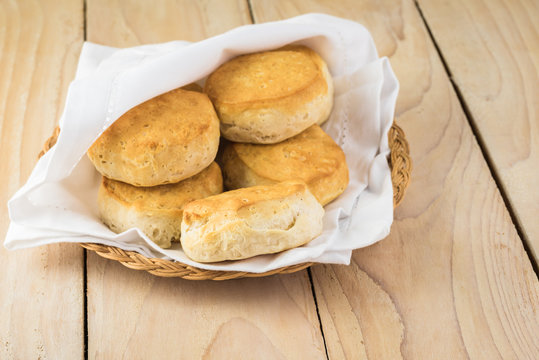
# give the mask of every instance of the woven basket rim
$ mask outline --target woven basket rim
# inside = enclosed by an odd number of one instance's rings
[[[136,252],[124,250],[117,247],[94,243],[79,243],[82,247],[108,259],[116,261],[131,269],[146,271],[154,275],[162,277],[179,277],[190,280],[227,280],[246,277],[262,277],[277,274],[286,274],[296,272],[307,268],[315,263],[309,262],[288,266],[261,273],[255,273],[236,271],[219,271],[202,269],[175,261],[147,257]],[[391,168],[391,175],[393,187],[393,199],[394,209],[401,203],[410,181],[412,166],[408,143],[403,130],[394,122],[388,134],[390,153],[388,160]],[[42,156],[55,144],[60,131],[60,127],[56,127],[53,133],[46,141],[38,157]]]

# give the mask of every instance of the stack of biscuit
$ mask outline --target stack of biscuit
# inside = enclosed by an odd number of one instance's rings
[[[242,259],[258,255],[278,252],[305,244],[322,232],[323,206],[342,194],[348,183],[348,171],[343,151],[319,126],[329,117],[333,103],[333,84],[326,65],[318,54],[305,46],[289,46],[276,50],[239,56],[220,66],[206,80],[203,93],[191,88],[177,89],[152,99],[132,109],[122,116],[100,136],[88,151],[89,157],[103,177],[98,200],[102,220],[112,231],[121,232],[137,226],[155,243],[164,248],[179,240],[186,255],[196,262],[208,262]],[[223,139],[218,160],[223,173],[215,162],[221,135]],[[223,193],[223,182],[228,191]]]
[[[118,233],[137,226],[153,241],[162,248],[169,248],[172,241],[179,241],[183,208],[188,202],[220,193],[223,189],[221,171],[214,161],[219,144],[219,121],[212,104],[206,95],[200,92],[183,89],[176,89],[149,100],[131,109],[114,122],[92,145],[87,153],[97,170],[104,176],[98,194],[98,203],[102,221],[112,230]]]

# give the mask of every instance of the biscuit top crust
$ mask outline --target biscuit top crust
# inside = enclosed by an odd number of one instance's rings
[[[317,125],[313,125],[306,130],[299,134],[280,143],[269,145],[235,143],[231,145],[239,158],[253,171],[258,175],[275,181],[297,178],[309,183],[318,179],[329,176],[342,167],[346,167],[345,155],[339,146]]]
[[[223,64],[208,77],[204,91],[215,101],[221,104],[234,104],[258,102],[263,102],[267,100],[276,100],[290,96],[315,85],[311,92],[313,98],[321,93],[327,93],[327,85],[322,73],[323,60],[312,50],[304,46],[287,46],[276,50],[250,54],[239,56]]]
[[[200,220],[209,216],[216,217],[220,217],[222,213],[233,212],[237,212],[242,209],[249,209],[252,205],[268,202],[272,203],[272,208],[268,210],[268,214],[259,214],[270,218],[277,205],[272,201],[280,201],[290,196],[295,195],[302,194],[308,191],[306,184],[300,181],[285,181],[275,185],[265,186],[257,186],[229,191],[202,199],[193,201],[185,206],[183,220],[188,226],[194,221]],[[284,202],[281,206],[288,206]]]
[[[151,187],[138,187],[118,181],[113,180],[103,177],[103,186],[110,196],[123,203],[128,206],[134,207],[139,210],[182,210],[185,205],[194,200],[202,198],[222,192],[223,188],[221,171],[218,165],[214,161],[207,168],[194,176],[174,184],[168,184]]]
[[[206,94],[180,89],[175,89],[147,101],[129,110],[113,123],[94,143],[88,151],[91,157],[95,157],[96,152],[106,155],[103,153],[122,154],[134,162],[139,158],[143,158],[145,152],[157,153],[165,151],[167,147],[183,145],[199,138],[208,132],[210,128],[218,126],[218,120],[211,102]]]

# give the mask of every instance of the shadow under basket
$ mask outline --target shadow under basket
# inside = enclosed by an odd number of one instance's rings
[[[191,280],[225,280],[246,277],[260,277],[278,274],[286,274],[296,272],[307,268],[315,263],[309,262],[280,268],[262,273],[254,273],[234,271],[219,271],[202,269],[184,264],[180,262],[155,258],[149,258],[136,252],[123,250],[116,247],[92,243],[81,243],[80,245],[86,249],[92,251],[105,258],[116,261],[131,269],[146,271],[154,275],[164,277],[179,277]],[[393,187],[393,200],[394,208],[398,206],[403,199],[406,189],[409,185],[412,166],[408,144],[403,130],[394,122],[388,134],[390,151],[389,162]],[[44,147],[38,156],[40,157],[53,146],[56,142],[60,130],[57,126],[52,136],[45,142]]]

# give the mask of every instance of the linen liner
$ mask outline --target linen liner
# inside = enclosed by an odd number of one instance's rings
[[[389,152],[387,134],[392,124],[398,88],[398,83],[386,57],[379,59],[370,33],[358,23],[322,14],[309,14],[282,21],[243,26],[217,36],[195,43],[181,41],[119,49],[86,42],[83,46],[75,79],[70,85],[63,114],[60,120],[61,131],[56,145],[39,160],[26,184],[8,202],[11,223],[4,243],[7,249],[18,249],[60,242],[94,242],[138,252],[146,256],[173,259],[202,269],[234,271],[261,272],[306,262],[349,264],[352,250],[369,245],[387,236],[393,219],[393,194],[387,156]],[[244,260],[205,264],[192,261],[184,255],[178,243],[172,249],[161,249],[137,229],[131,229],[121,234],[115,234],[99,221],[96,200],[100,176],[86,156],[86,150],[112,122],[132,107],[162,93],[195,81],[201,83],[220,64],[240,54],[274,49],[291,43],[303,44],[318,52],[327,63],[335,84],[335,104],[330,118],[322,127],[344,150],[350,172],[350,185],[340,197],[325,207],[324,230],[320,236],[304,246],[272,255],[264,255]]]

